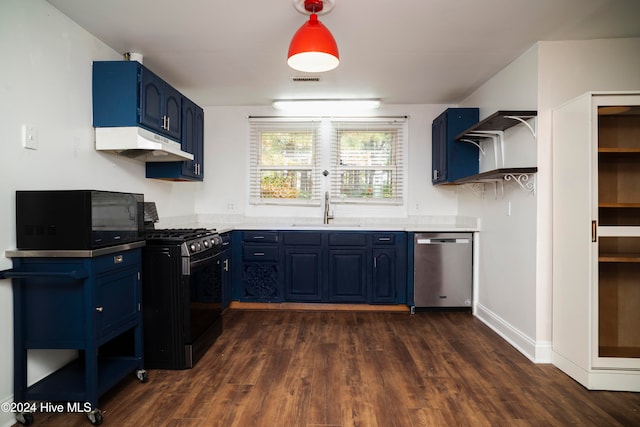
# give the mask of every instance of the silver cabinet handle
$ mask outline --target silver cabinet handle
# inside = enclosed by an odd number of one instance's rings
[[[117,255],[113,257],[114,261],[114,264],[122,263],[124,259],[123,255]]]
[[[257,256],[263,256],[266,254],[263,252],[254,252],[254,254],[252,255]]]
[[[96,311],[100,313],[102,313],[104,310],[104,308],[102,307],[96,307]]]

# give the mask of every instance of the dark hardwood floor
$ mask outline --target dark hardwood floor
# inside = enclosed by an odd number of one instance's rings
[[[224,333],[193,369],[181,371],[150,370],[147,384],[139,383],[133,375],[100,399],[106,426],[150,426],[299,427],[360,426],[367,427],[466,426],[640,426],[640,393],[588,391],[553,366],[533,364],[473,316],[464,312],[429,312],[417,313],[261,311],[229,310],[224,316]],[[35,414],[35,426],[90,426],[84,414]]]

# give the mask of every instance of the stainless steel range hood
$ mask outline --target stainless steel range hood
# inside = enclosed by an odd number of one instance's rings
[[[168,162],[175,161],[194,160],[193,154],[182,151],[180,143],[174,141],[139,127],[99,127],[95,129],[95,144],[96,150],[115,153],[123,156],[146,162]]]

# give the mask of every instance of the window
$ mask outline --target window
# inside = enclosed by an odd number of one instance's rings
[[[368,121],[356,122],[333,122],[332,160],[333,164],[333,177],[331,181],[331,195],[334,203],[342,202],[391,204],[402,203],[403,191],[403,122],[391,122],[387,121],[377,122]]]
[[[371,118],[314,120],[310,119],[267,119],[251,118],[250,123],[250,199],[252,204],[303,205],[321,205],[323,192],[330,191],[332,203],[402,204],[404,193],[404,139],[405,119],[379,119]],[[322,171],[329,170],[329,178],[325,180]]]
[[[320,181],[318,177],[318,154],[319,122],[251,121],[251,143],[250,160],[251,164],[250,191],[250,198],[252,203],[265,204],[271,203],[278,204],[318,204],[320,199]]]

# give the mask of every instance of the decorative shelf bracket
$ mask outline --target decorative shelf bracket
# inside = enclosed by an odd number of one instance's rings
[[[535,195],[536,185],[536,179],[534,174],[513,174],[509,173],[504,175],[504,181],[513,181],[517,183],[521,188],[521,189],[534,195]]]
[[[480,151],[483,156],[485,155],[485,152],[483,148],[479,143],[479,142],[469,139],[460,139],[461,142],[466,142],[476,146]]]
[[[469,189],[471,193],[472,193],[482,199],[484,198],[485,192],[485,187],[483,183],[468,183],[461,186],[462,188]]]
[[[535,141],[536,139],[536,132],[532,126],[531,126],[527,120],[537,117],[533,115],[522,116],[508,115],[507,115],[503,117],[506,118],[516,120],[527,127],[531,133]]]
[[[480,139],[484,138],[488,138],[492,139],[493,143],[494,151],[495,167],[498,168],[504,167],[504,161],[505,163],[504,154],[504,131],[474,131],[466,134],[466,136],[479,138]],[[484,155],[484,150],[481,149],[482,154]],[[479,143],[475,145],[481,146]]]

